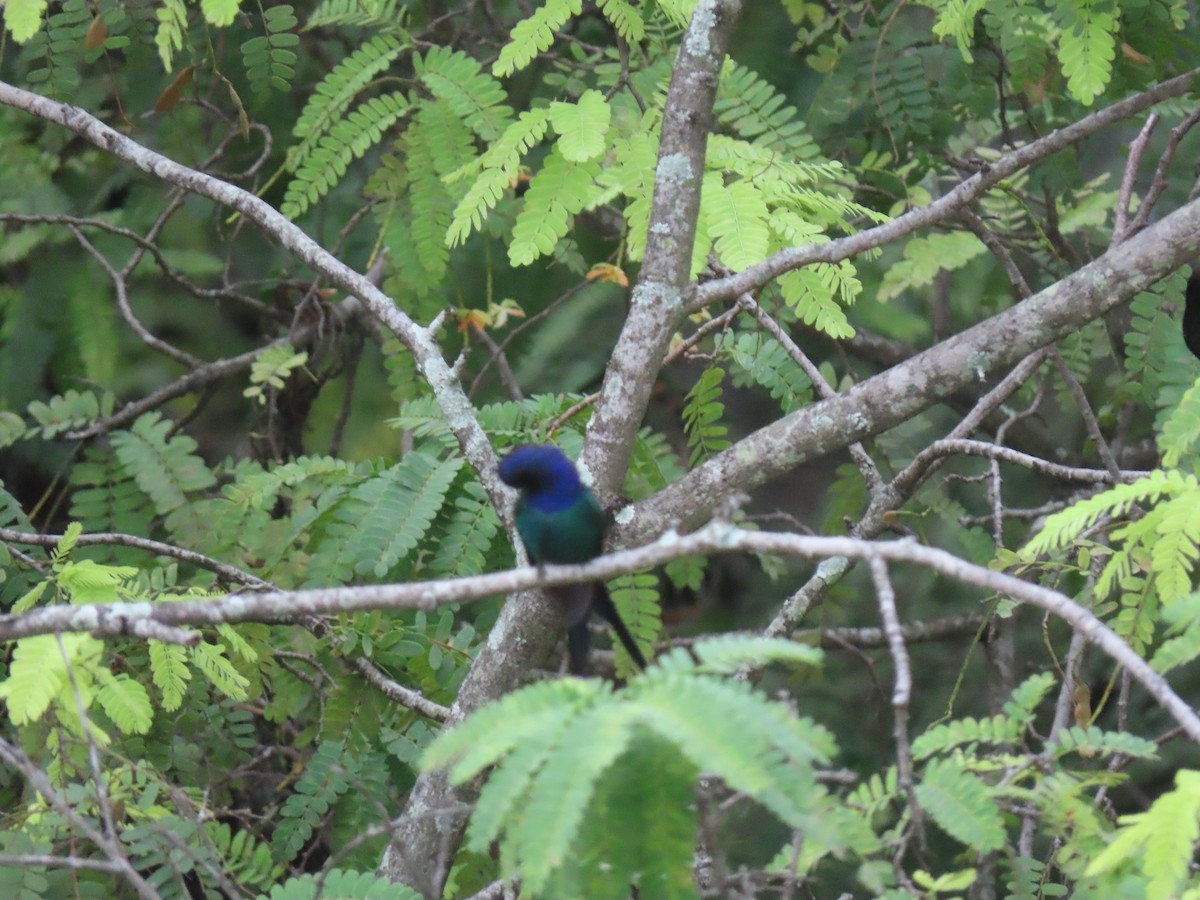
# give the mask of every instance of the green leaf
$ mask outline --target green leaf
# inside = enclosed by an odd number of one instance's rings
[[[7,0],[4,6],[4,15],[6,26],[18,43],[25,43],[38,32],[47,6],[46,0]]]
[[[446,103],[457,119],[489,144],[497,140],[512,123],[513,110],[505,104],[506,94],[501,84],[483,71],[480,63],[465,53],[442,47],[433,47],[425,54],[414,57],[414,69],[419,78],[436,98]]]
[[[421,900],[421,895],[405,885],[389,881],[374,872],[366,872],[332,869],[317,875],[308,874],[291,878],[284,882],[273,886],[269,894],[264,896],[269,900],[370,900]]]
[[[198,444],[183,433],[168,437],[174,426],[155,412],[144,414],[136,420],[131,430],[114,432],[110,438],[117,456],[126,471],[153,502],[158,513],[164,515],[184,505],[190,492],[204,489],[215,483],[215,478],[194,451]]]
[[[622,39],[630,43],[640,42],[645,37],[645,27],[643,18],[635,6],[626,0],[598,0],[597,5],[605,17],[613,26]]]
[[[529,264],[541,256],[550,255],[559,241],[568,233],[573,217],[593,201],[596,193],[595,181],[600,169],[599,159],[576,164],[564,158],[557,145],[545,160],[543,168],[534,177],[525,198],[525,204],[514,225],[508,253],[510,262],[514,267]]]
[[[220,644],[203,641],[191,649],[192,660],[200,670],[216,688],[232,699],[240,701],[246,699],[250,681],[240,673],[226,657],[224,649]]]
[[[161,60],[166,71],[171,71],[174,52],[183,49],[183,37],[187,27],[187,11],[183,0],[162,0],[162,5],[155,11],[159,26],[155,36],[155,42],[158,47]]]
[[[730,446],[730,441],[726,438],[727,428],[721,421],[724,414],[724,404],[719,401],[722,396],[721,384],[725,372],[715,365],[704,372],[688,394],[683,411],[684,426],[689,445],[692,449],[689,465],[693,466]]]
[[[123,733],[146,734],[153,723],[153,711],[148,693],[143,685],[127,674],[122,673],[101,678],[103,686],[96,696],[105,712]]]
[[[522,862],[521,871],[525,888],[537,893],[552,872],[564,864],[598,779],[623,751],[630,740],[634,710],[625,705],[604,704],[595,706],[581,713],[562,734],[562,740],[547,759],[532,787],[528,802],[523,809],[514,839]]]
[[[1064,21],[1059,40],[1059,57],[1070,93],[1085,106],[1090,106],[1098,95],[1104,91],[1110,79],[1116,50],[1115,33],[1119,22],[1110,5],[1099,0],[1069,0],[1058,5]]]
[[[6,701],[9,720],[18,727],[40,719],[50,706],[51,701],[63,691],[69,692],[70,710],[75,709],[75,700],[67,669],[68,665],[76,668],[76,679],[80,678],[80,671],[91,660],[98,658],[103,649],[103,643],[87,634],[63,634],[59,635],[39,635],[18,640],[13,651],[7,679],[0,683],[0,698]]]
[[[164,643],[153,639],[148,642],[152,676],[155,684],[162,693],[162,709],[167,712],[172,712],[180,708],[191,674],[187,662],[187,649],[178,645]]]
[[[477,169],[480,173],[456,207],[446,237],[447,246],[453,247],[464,242],[471,232],[480,228],[486,213],[494,207],[505,191],[509,189],[524,155],[542,139],[549,124],[549,109],[525,110],[518,118],[475,164],[446,177],[451,182]]]
[[[1176,789],[1157,798],[1147,812],[1121,817],[1121,826],[1111,844],[1091,860],[1087,868],[1088,876],[1104,873],[1123,863],[1131,862],[1150,879],[1144,896],[1149,900],[1170,900],[1181,895],[1192,862],[1195,843],[1200,836],[1200,771],[1182,770],[1176,773]]]
[[[963,231],[913,238],[905,245],[903,261],[893,264],[886,269],[877,298],[881,301],[893,299],[906,290],[930,285],[939,272],[956,270],[987,252],[981,241],[972,233]]]
[[[958,764],[950,760],[938,760],[928,765],[921,783],[915,789],[920,804],[943,830],[974,851],[985,853],[1001,849],[1006,841],[1002,816],[986,785],[976,776],[963,770]]]
[[[584,92],[576,103],[554,102],[550,104],[550,119],[555,129],[560,135],[557,146],[564,159],[575,162],[584,162],[599,156],[604,152],[606,135],[610,122],[611,110],[603,95],[598,90],[589,90]]]
[[[571,17],[579,15],[582,10],[582,0],[548,0],[527,19],[523,20],[511,31],[509,43],[502,48],[492,70],[497,77],[505,77],[526,66],[540,53],[548,49],[554,41],[554,32],[562,28]]]
[[[658,589],[658,576],[648,573],[631,573],[612,580],[608,584],[610,595],[618,613],[647,659],[653,658],[652,645],[662,628],[660,596]],[[614,640],[614,651],[616,655],[616,668],[619,677],[627,678],[636,673],[637,669],[620,641]]]
[[[219,27],[226,27],[232,24],[237,15],[240,5],[240,0],[201,0],[201,7],[205,20],[212,25]]]
[[[748,180],[740,180],[727,185],[722,185],[720,177],[709,174],[705,179],[702,206],[708,232],[714,239],[714,248],[723,263],[735,271],[740,271],[766,258],[769,241],[768,209],[761,191]]]
[[[816,666],[822,662],[823,653],[819,648],[787,639],[735,635],[713,637],[697,643],[694,650],[703,670],[718,673],[732,673],[747,665],[763,665],[774,662],[780,662],[797,665]]]

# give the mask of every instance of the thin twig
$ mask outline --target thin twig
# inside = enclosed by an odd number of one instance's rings
[[[1129,152],[1118,194],[1118,198],[1112,235],[1112,243],[1118,243],[1124,239],[1130,231],[1128,218],[1137,172],[1151,135],[1159,121],[1158,113],[1151,113],[1137,136],[1129,147]]]
[[[882,622],[894,668],[894,685],[892,701],[897,758],[897,780],[899,789],[906,795],[912,824],[917,836],[919,845],[924,849],[925,841],[922,812],[915,791],[910,741],[908,730],[909,708],[912,686],[912,676],[909,658],[896,606],[894,590],[889,576],[886,561],[874,557],[869,564]]]

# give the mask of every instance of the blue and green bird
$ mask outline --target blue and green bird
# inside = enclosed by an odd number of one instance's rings
[[[500,479],[520,492],[516,507],[516,526],[531,560],[535,563],[577,564],[585,562],[601,554],[606,530],[606,518],[591,490],[584,485],[573,462],[556,447],[549,445],[525,445],[512,450],[499,464]],[[580,674],[586,666],[589,645],[588,620],[593,609],[610,624],[631,658],[644,670],[646,660],[617,611],[602,582],[551,587],[547,591],[560,609],[567,624],[569,665],[571,673]]]

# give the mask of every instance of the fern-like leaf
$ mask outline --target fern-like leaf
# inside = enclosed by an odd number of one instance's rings
[[[334,869],[315,875],[309,874],[291,878],[282,884],[274,886],[266,896],[267,900],[329,900],[334,897],[340,900],[421,900],[421,895],[405,885],[393,882],[378,876],[376,872],[353,871]]]
[[[293,135],[300,141],[288,151],[288,169],[293,172],[305,161],[317,142],[342,116],[356,97],[378,73],[387,68],[408,46],[402,39],[388,35],[378,35],[357,48],[343,60],[318,83],[293,127]]]
[[[335,799],[349,790],[348,768],[350,764],[341,742],[324,742],[317,747],[304,772],[296,782],[296,792],[289,796],[280,809],[280,819],[272,844],[281,860],[288,861],[294,858],[309,839]]]
[[[801,116],[772,85],[751,69],[727,59],[723,69],[714,110],[719,122],[743,138],[762,148],[789,156],[796,160],[810,159],[818,154],[818,148],[808,134]]]
[[[941,760],[929,763],[920,784],[916,786],[917,797],[921,804],[943,830],[962,843],[978,852],[998,851],[1005,843],[1005,834],[1001,812],[997,807],[986,785],[976,776],[964,770],[953,760]]]
[[[180,434],[168,437],[173,425],[155,412],[140,416],[129,431],[114,432],[111,439],[116,454],[126,472],[152,501],[158,514],[164,515],[184,505],[189,492],[202,490],[214,484],[216,479],[199,457],[194,454],[197,444],[191,437]]]
[[[724,405],[721,401],[722,392],[721,383],[725,373],[718,367],[712,367],[705,371],[686,397],[683,415],[685,430],[691,450],[690,467],[729,447],[731,442],[726,438],[727,428],[721,421],[724,411]]]
[[[335,511],[336,522],[330,527],[329,535],[315,555],[309,581],[316,583],[331,580],[346,584],[356,574],[371,572],[379,579],[418,546],[437,514],[462,462],[458,457],[441,462],[423,453],[414,452],[406,455],[400,464],[356,487]]]
[[[1157,591],[1163,603],[1167,605],[1189,593],[1192,588],[1192,574],[1200,551],[1200,490],[1192,490],[1158,507],[1155,511],[1158,515],[1157,529],[1158,539],[1152,541],[1150,550]]]
[[[520,859],[524,887],[537,894],[552,872],[565,863],[598,778],[623,752],[632,736],[629,726],[635,712],[629,705],[601,704],[588,709],[575,718],[540,770],[518,821],[513,840]]]
[[[462,119],[445,101],[424,104],[405,133],[403,144],[407,152],[406,168],[411,216],[411,250],[423,272],[417,283],[435,285],[442,280],[449,262],[446,234],[451,222],[456,199],[442,177],[473,156],[471,135]]]
[[[550,104],[550,120],[559,135],[557,146],[563,158],[572,162],[585,162],[602,155],[606,144],[605,139],[611,116],[611,110],[602,93],[595,90],[588,90],[583,93],[576,103],[556,102]]]
[[[789,413],[807,404],[811,398],[811,383],[806,375],[790,357],[785,349],[774,339],[756,332],[739,334],[728,331],[719,344],[721,352],[727,354],[734,363],[756,383],[766,388],[779,403],[783,413]]]
[[[955,40],[963,61],[969,63],[973,61],[971,46],[974,35],[974,26],[976,14],[984,8],[986,0],[948,0],[941,10],[933,27],[933,33],[939,37],[952,36]]]
[[[308,355],[307,351],[296,352],[292,346],[286,342],[281,342],[266,348],[252,363],[250,376],[251,386],[243,391],[243,396],[265,405],[268,395],[267,389],[281,390],[293,371],[302,367],[307,361]]]
[[[448,246],[453,247],[464,242],[471,232],[480,228],[485,214],[496,205],[503,193],[510,188],[524,154],[543,137],[549,124],[549,111],[545,109],[524,111],[518,118],[474,165],[461,169],[446,180],[455,180],[477,170],[479,174],[455,209],[446,238]]]
[[[1060,756],[1069,752],[1079,752],[1088,756],[1098,755],[1103,756],[1118,754],[1134,758],[1155,758],[1158,754],[1158,748],[1155,742],[1124,732],[1107,732],[1093,726],[1088,728],[1072,727],[1060,732],[1056,753]]]
[[[1133,863],[1149,880],[1145,887],[1147,900],[1164,900],[1180,896],[1193,861],[1194,845],[1200,834],[1200,772],[1183,770],[1176,773],[1175,789],[1157,798],[1147,812],[1121,817],[1121,827],[1112,843],[1089,862],[1087,875],[1103,874],[1122,862]]]
[[[148,693],[143,685],[127,674],[112,675],[101,669],[104,675],[101,679],[103,686],[96,696],[105,712],[121,731],[127,733],[146,734],[153,723],[153,710]]]
[[[444,732],[422,755],[423,768],[442,767],[454,763],[449,776],[454,783],[464,783],[517,747],[544,733],[546,729],[574,716],[575,712],[594,701],[598,695],[609,692],[610,688],[596,680],[564,679],[552,682],[543,682],[507,695],[488,705],[448,732]]]
[[[613,26],[622,39],[631,44],[640,42],[645,37],[645,24],[643,18],[634,5],[626,0],[598,0],[597,4],[604,16]]]
[[[328,26],[367,28],[385,34],[404,34],[408,10],[399,4],[399,0],[323,0],[312,13],[306,22],[305,30]]]
[[[525,204],[514,225],[508,253],[511,264],[517,266],[529,264],[539,257],[551,254],[559,240],[567,234],[573,217],[593,201],[596,191],[596,178],[600,169],[600,160],[591,160],[581,163],[571,162],[562,155],[557,146],[547,158],[543,167],[533,179],[525,198]]]
[[[986,253],[986,248],[972,232],[950,232],[911,239],[905,246],[905,259],[888,267],[877,297],[882,301],[893,299],[905,290],[930,285],[939,272],[959,269],[974,259]]]
[[[837,265],[819,264],[785,273],[779,280],[782,295],[785,302],[799,319],[834,338],[839,339],[853,337],[855,332],[835,297],[839,291],[857,293],[859,286],[852,267],[845,261]]]
[[[518,805],[524,803],[530,785],[569,725],[574,725],[575,718],[564,718],[548,722],[545,730],[540,733],[537,740],[525,742],[515,747],[491,773],[479,797],[476,810],[468,826],[467,847],[476,852],[485,853],[500,834],[507,821],[517,813]]]
[[[1109,6],[1096,0],[1071,0],[1057,5],[1065,20],[1059,39],[1059,57],[1070,93],[1085,106],[1090,106],[1098,95],[1104,91],[1110,79],[1116,48],[1115,33],[1118,26],[1118,17]]]
[[[1161,429],[1158,442],[1163,454],[1163,465],[1168,468],[1178,466],[1184,457],[1189,457],[1194,453],[1197,442],[1200,438],[1200,379],[1184,393],[1178,405],[1171,410]]]
[[[577,16],[582,12],[582,0],[547,0],[533,15],[517,24],[510,36],[510,41],[501,50],[492,70],[497,77],[505,77],[526,66],[540,53],[548,49],[554,41],[554,32],[561,29],[570,18]]]
[[[262,18],[265,34],[245,42],[241,48],[247,76],[254,92],[263,96],[272,90],[286,92],[295,73],[295,65],[298,58],[294,49],[299,43],[299,36],[291,31],[298,23],[289,4],[281,4],[265,9]],[[167,0],[169,4],[180,0]]]
[[[652,657],[651,646],[661,630],[661,606],[657,576],[646,573],[632,573],[615,579],[608,583],[609,592],[621,618],[628,628],[646,658]],[[624,647],[618,642],[614,641],[617,675],[625,679],[636,673],[637,669]]]
[[[573,863],[548,883],[546,894],[554,897],[627,898],[630,884],[638,884],[638,895],[646,900],[690,900],[697,895],[692,875],[695,848],[696,814],[692,786],[696,774],[694,766],[668,741],[639,728],[619,763],[602,774],[596,786],[595,799],[579,830],[572,853]],[[619,819],[623,827],[612,827],[612,822]],[[570,886],[564,883],[569,876],[575,880]]]
[[[335,125],[323,136],[289,183],[281,210],[285,216],[293,219],[301,215],[336,185],[352,160],[360,157],[381,141],[386,131],[408,112],[409,102],[401,91],[365,100]]]
[[[789,640],[741,635],[725,635],[708,639],[696,645],[696,654],[702,671],[724,674],[730,674],[749,664],[760,665],[775,662],[780,662],[795,665],[819,665],[823,658],[823,653],[819,648]]]
[[[741,271],[765,258],[769,244],[768,208],[761,191],[750,181],[743,179],[724,186],[720,177],[711,174],[705,178],[702,200],[702,209],[708,234],[714,239],[714,249],[723,263],[735,271]]]
[[[191,675],[187,662],[188,655],[184,647],[173,644],[167,644],[154,640],[149,640],[149,656],[153,681],[162,694],[162,707],[165,712],[173,712],[181,706]]]
[[[48,402],[34,401],[28,405],[27,411],[36,422],[43,438],[53,438],[67,431],[83,428],[99,417],[111,415],[114,404],[114,396],[107,393],[99,396],[92,391],[80,392],[71,389],[62,394],[50,398]]]
[[[512,109],[502,102],[507,98],[503,87],[493,78],[482,71],[482,66],[478,61],[462,52],[436,46],[423,55],[414,58],[414,68],[417,75],[435,97],[447,104],[455,116],[482,139],[490,143],[497,140],[512,123]]]
[[[683,476],[684,470],[666,436],[647,427],[640,431],[635,443],[623,489],[625,495],[636,501],[642,499],[676,481]]]
[[[191,651],[191,658],[196,666],[215,687],[231,699],[240,701],[246,699],[250,681],[235,669],[233,665],[226,657],[222,645],[201,640]]]
[[[462,495],[455,498],[454,509],[431,565],[432,570],[439,575],[474,575],[485,571],[487,555],[500,528],[499,518],[484,489],[478,482],[471,481],[464,486]]]
[[[1187,492],[1196,492],[1200,487],[1195,477],[1175,470],[1155,470],[1134,482],[1117,486],[1078,503],[1048,518],[1041,531],[1022,551],[1023,558],[1031,559],[1042,553],[1063,547],[1094,523],[1102,515],[1120,516],[1134,503],[1155,500],[1164,495],[1174,496]]]
[[[75,720],[76,701],[67,668],[72,666],[77,684],[90,660],[97,659],[104,645],[90,635],[76,634],[57,635],[40,635],[17,640],[8,669],[8,676],[0,685],[0,698],[6,702],[8,718],[16,727],[41,719],[55,698],[66,690],[70,706],[64,709]]]
[[[173,53],[183,48],[183,39],[187,26],[187,12],[183,0],[162,0],[162,5],[155,11],[159,24],[155,37],[163,67],[168,72],[172,70]]]

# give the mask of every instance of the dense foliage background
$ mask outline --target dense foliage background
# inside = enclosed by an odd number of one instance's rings
[[[1178,0],[937,0],[877,4],[692,0],[163,2],[6,0],[0,52],[0,600],[0,894],[6,897],[617,897],[945,897],[1197,897],[1200,595],[1192,589],[1200,532],[1195,442],[1200,433],[1200,367],[1180,336],[1188,267],[1198,250],[1194,5]],[[654,665],[639,674],[621,650],[594,652],[595,678],[560,678],[562,625],[535,585],[580,574],[510,570],[518,561],[509,490],[496,479],[496,455],[525,442],[555,442],[579,461],[613,518],[611,549],[633,551],[595,566]]]

